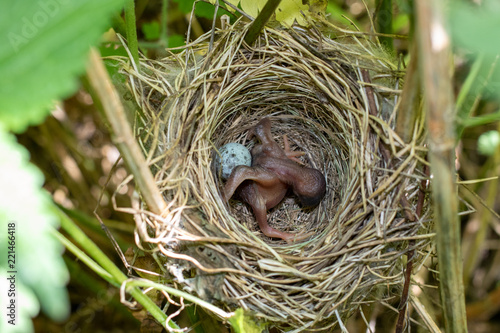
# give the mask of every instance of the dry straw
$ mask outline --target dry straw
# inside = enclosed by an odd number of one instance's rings
[[[202,36],[183,51],[160,60],[142,59],[139,73],[128,59],[121,59],[121,71],[128,76],[128,86],[141,110],[137,116],[137,134],[168,207],[165,216],[156,216],[143,207],[135,208],[138,244],[142,247],[162,254],[164,275],[171,283],[227,310],[246,309],[255,316],[282,328],[309,329],[328,329],[343,321],[363,304],[375,301],[382,302],[400,294],[404,279],[404,254],[415,249],[417,262],[421,261],[431,240],[428,203],[418,199],[424,174],[423,119],[418,119],[412,141],[406,143],[393,131],[403,72],[377,46],[360,34],[334,30],[327,35],[314,29],[265,29],[253,47],[243,41],[248,24],[238,23],[230,27]],[[323,170],[327,180],[327,194],[319,206],[310,211],[302,211],[292,196],[267,214],[270,224],[277,229],[291,232],[314,231],[315,235],[303,242],[291,244],[262,236],[250,208],[235,199],[226,204],[221,198],[222,181],[212,166],[217,148],[228,142],[240,142],[250,147],[256,143],[247,138],[247,133],[263,116],[273,119],[272,133],[281,145],[281,134],[287,134],[295,149],[307,152],[302,158],[305,164]]]

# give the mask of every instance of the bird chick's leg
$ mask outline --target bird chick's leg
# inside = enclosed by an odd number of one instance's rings
[[[273,228],[268,224],[267,217],[267,213],[266,204],[264,199],[258,192],[254,187],[252,191],[246,198],[247,203],[251,206],[259,226],[264,235],[271,238],[279,238],[285,240],[288,244],[298,241],[302,240],[311,236],[315,233],[313,232],[302,234],[294,234],[280,231]]]
[[[305,154],[305,152],[299,151],[291,151],[290,149],[290,145],[286,134],[284,134],[283,137],[284,143],[284,147],[285,145],[284,151],[286,155],[289,159],[294,161],[302,165],[304,165],[304,164],[300,159],[296,158]]]

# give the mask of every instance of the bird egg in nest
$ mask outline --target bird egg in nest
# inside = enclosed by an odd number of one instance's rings
[[[237,166],[242,165],[251,166],[251,155],[248,149],[244,145],[237,143],[227,143],[219,149],[220,155],[216,155],[216,164],[217,172],[220,172],[223,179],[228,179],[233,169]]]

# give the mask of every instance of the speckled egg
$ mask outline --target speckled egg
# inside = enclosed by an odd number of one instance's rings
[[[219,149],[220,156],[217,154],[216,161],[217,173],[222,167],[221,175],[223,179],[228,179],[232,171],[236,166],[241,165],[251,166],[251,155],[248,149],[244,145],[237,143],[227,143]]]

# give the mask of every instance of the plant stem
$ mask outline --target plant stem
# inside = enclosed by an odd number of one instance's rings
[[[392,33],[393,16],[392,9],[392,0],[376,0],[376,16],[377,32],[386,35],[391,35]],[[392,37],[384,36],[379,36],[378,38],[380,42],[385,49],[394,52],[393,41]]]
[[[479,54],[472,66],[470,71],[457,97],[456,107],[457,113],[457,126],[456,130],[457,136],[457,140],[460,140],[464,130],[466,127],[484,125],[495,121],[499,119],[499,113],[488,114],[481,116],[473,117],[474,112],[481,100],[485,89],[494,73],[498,59],[498,57],[495,58],[492,63],[488,62],[483,54]],[[487,66],[490,66],[489,71],[486,77],[482,75]]]
[[[53,229],[52,233],[54,237],[60,241],[65,247],[68,250],[76,256],[80,260],[92,270],[109,283],[116,287],[120,287],[119,286],[110,274],[93,260],[89,256],[70,241],[60,233],[54,229]]]
[[[168,6],[168,0],[162,0],[160,26],[160,41],[162,42],[161,46],[162,45],[166,47],[169,47],[168,42],[168,10],[167,12]]]
[[[156,185],[155,181],[142,152],[136,140],[126,116],[124,107],[116,90],[113,85],[97,50],[92,49],[90,53],[90,61],[87,68],[87,72],[90,84],[101,101],[104,113],[111,126],[114,142],[117,146],[128,168],[133,175],[138,188],[148,206],[148,209],[155,214],[161,215],[166,208],[166,204]]]
[[[218,315],[223,318],[228,319],[234,314],[230,313],[224,311],[208,302],[200,299],[190,294],[168,286],[161,284],[156,283],[152,281],[145,279],[132,279],[127,282],[127,288],[137,287],[152,288],[159,290],[165,290],[168,294],[183,298],[202,307],[207,310]]]
[[[139,62],[138,43],[136,27],[135,7],[134,0],[127,0],[125,4],[124,13],[125,11],[125,19],[127,39],[129,49],[132,55],[134,61],[139,69]]]
[[[278,6],[282,0],[268,0],[264,7],[255,20],[254,20],[246,34],[245,41],[248,45],[252,45],[255,41],[267,22]]]
[[[60,218],[61,228],[68,233],[83,250],[90,255],[95,262],[103,268],[109,274],[111,281],[114,285],[120,285],[128,280],[127,276],[106,256],[92,240],[87,237],[85,233],[74,224],[72,220],[65,215],[61,210],[57,210],[56,212]],[[167,317],[156,304],[137,287],[132,287],[127,289],[134,299],[147,309],[155,319],[165,327],[166,323]],[[180,329],[173,321],[167,323],[171,328]],[[67,249],[74,250],[74,246]],[[90,268],[95,269],[94,265],[90,266]],[[77,255],[78,255],[78,252],[73,252]]]
[[[500,112],[498,111],[493,113],[481,115],[482,116],[471,117],[462,122],[463,126],[462,130],[463,132],[463,128],[471,127],[475,126],[479,126],[494,123],[492,122],[500,121]]]
[[[484,61],[484,55],[479,55],[475,60],[467,76],[457,97],[456,106],[457,112],[457,116],[458,120],[463,120],[467,119],[470,115],[470,109],[472,103],[466,104],[467,99],[474,95],[477,90],[473,88],[480,84],[478,81],[479,74]]]
[[[467,326],[462,275],[462,264],[460,238],[460,227],[458,215],[458,206],[455,164],[455,147],[454,108],[452,88],[450,73],[451,63],[450,38],[446,25],[444,10],[449,3],[446,1],[422,0],[415,2],[417,21],[417,36],[419,44],[419,53],[427,116],[429,159],[431,164],[432,190],[436,228],[436,239],[439,265],[441,298],[446,332],[454,333],[467,332]]]
[[[112,306],[115,312],[119,312],[121,316],[135,323],[137,321],[132,314],[119,300],[114,297],[114,292],[110,292],[108,283],[95,276],[90,272],[88,272],[82,267],[81,262],[78,258],[71,258],[65,254],[63,258],[71,276],[71,283],[77,285],[93,295],[105,295],[103,300],[101,301],[106,302],[106,306]],[[54,232],[58,233],[55,229]]]
[[[421,90],[420,75],[418,68],[419,59],[416,42],[412,40],[410,50],[411,58],[406,72],[405,81],[397,115],[396,132],[402,137],[405,142],[410,142],[413,137],[416,120],[420,117],[422,117],[421,113]]]
[[[112,16],[112,26],[115,32],[121,34],[122,36],[126,36],[127,32],[126,24],[125,23],[122,17],[117,13]]]

